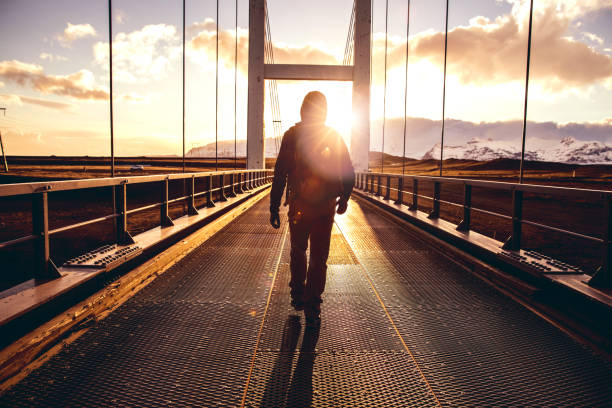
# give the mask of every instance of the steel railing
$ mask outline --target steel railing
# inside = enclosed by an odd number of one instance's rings
[[[160,208],[159,226],[166,227],[174,225],[168,211],[169,205],[182,201],[186,203],[188,216],[199,214],[195,202],[196,197],[205,196],[206,200],[204,207],[215,207],[213,193],[217,201],[227,201],[227,197],[233,197],[272,182],[273,170],[236,170],[231,171],[203,172],[123,177],[25,183],[0,185],[0,197],[23,196],[30,196],[32,200],[32,234],[1,242],[0,249],[8,248],[27,242],[34,242],[36,266],[34,276],[38,278],[51,278],[60,276],[56,266],[51,259],[49,239],[52,235],[109,220],[115,220],[116,242],[122,245],[134,243],[128,229],[128,215],[155,208]],[[102,187],[113,187],[114,213],[49,230],[49,215],[48,196],[49,192],[72,191]],[[160,202],[128,210],[127,205],[127,185],[154,183],[161,182],[161,197]],[[169,199],[169,182],[176,180],[185,180],[188,194],[175,198]],[[206,179],[206,189],[197,193],[195,181],[199,179]]]
[[[522,247],[522,226],[526,225],[580,239],[600,245],[602,249],[600,266],[589,282],[590,284],[609,287],[612,283],[612,272],[610,271],[612,262],[612,191],[559,187],[454,178],[391,174],[387,173],[357,173],[356,188],[370,194],[390,200],[392,190],[397,193],[396,205],[407,205],[410,212],[419,210],[419,199],[431,200],[432,208],[427,217],[431,219],[440,218],[440,203],[463,209],[463,218],[456,227],[457,231],[470,232],[472,211],[499,218],[511,224],[511,235],[503,245],[504,250],[519,251]],[[603,227],[603,238],[541,223],[523,219],[523,193],[535,194],[542,196],[547,195],[557,197],[572,197],[590,201],[594,203],[599,202],[603,203],[603,211],[600,221]],[[472,191],[473,187],[509,191],[512,195],[512,216],[472,206]],[[458,203],[440,199],[442,185],[463,186],[463,203]],[[431,197],[419,193],[419,186],[426,182],[434,189]],[[404,190],[407,181],[412,183],[411,191]],[[405,201],[405,194],[411,195],[411,200]],[[392,180],[396,181],[398,187],[392,187]]]

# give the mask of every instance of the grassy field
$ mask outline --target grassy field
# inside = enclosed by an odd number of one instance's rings
[[[603,203],[577,199],[568,200],[526,194],[524,198],[524,215],[525,219],[585,234],[601,237],[603,233],[602,219]],[[0,183],[99,177],[109,177],[109,168],[102,158],[9,158],[10,173],[0,173]],[[113,214],[111,188],[97,188],[72,192],[49,192],[50,229]],[[525,183],[596,189],[611,190],[612,166],[581,166],[552,163],[528,163],[525,172]],[[597,245],[529,227],[523,227],[524,247],[537,250],[583,268],[591,274],[599,264],[601,250]],[[113,241],[113,224],[109,221],[53,235],[51,239],[52,258],[58,265],[72,257]],[[448,160],[443,163],[443,176],[516,182],[518,177],[518,161],[498,160],[487,162]],[[31,201],[29,197],[0,198],[0,242],[30,234],[32,230]],[[0,250],[0,262],[3,272],[0,276],[0,290],[30,278],[33,249],[30,243]],[[116,170],[118,176],[182,172],[182,161],[178,158],[118,158]],[[474,187],[472,193],[473,207],[506,215],[511,215],[511,196],[509,192]],[[510,234],[510,221],[474,211],[472,215],[472,229],[503,242]],[[145,185],[128,185],[128,208],[131,209],[160,202],[161,182]],[[154,208],[128,216],[130,233],[136,234],[158,225],[160,209]],[[435,176],[439,174],[439,162],[406,160],[404,173]],[[459,204],[464,200],[461,186],[444,185],[440,199]],[[188,159],[185,171],[209,171],[215,169],[215,159]],[[441,217],[457,224],[462,219],[462,209],[457,206],[441,204]],[[385,155],[384,172],[402,174],[403,158]],[[183,195],[183,181],[170,182],[170,198]],[[186,207],[180,202],[169,206],[172,218],[183,216]],[[422,182],[419,186],[419,194],[429,196],[433,194],[433,184]],[[380,153],[371,153],[371,171],[380,171]],[[234,168],[234,159],[219,161],[219,170]],[[431,211],[431,200],[419,199],[420,210]],[[134,164],[144,165],[143,170],[130,171]],[[406,200],[410,200],[411,185],[406,185]],[[206,187],[203,180],[195,188],[202,192]],[[239,159],[236,166],[244,169],[244,159]],[[265,167],[272,168],[275,160],[268,160]],[[203,205],[204,199],[200,198],[196,204]]]

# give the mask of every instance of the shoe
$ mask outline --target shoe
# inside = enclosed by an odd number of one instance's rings
[[[304,306],[305,308],[304,302],[300,300],[292,299],[291,301],[291,305],[296,311],[300,311],[304,310]]]

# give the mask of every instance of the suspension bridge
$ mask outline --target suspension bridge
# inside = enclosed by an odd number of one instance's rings
[[[0,250],[29,246],[34,278],[0,293],[0,406],[8,406],[471,406],[611,406],[612,273],[611,266],[612,195],[609,191],[454,178],[391,173],[369,171],[372,0],[356,0],[352,8],[342,66],[275,64],[266,1],[249,0],[249,55],[247,169],[0,185],[0,199],[26,199],[30,204],[32,231],[0,243]],[[347,214],[335,217],[320,329],[305,327],[303,318],[291,308],[289,293],[289,236],[286,217],[278,231],[268,225],[268,195],[273,172],[265,169],[263,111],[265,87],[268,83],[275,139],[281,138],[281,105],[275,80],[352,80],[355,121],[351,136],[351,157],[358,176]],[[597,248],[595,273],[528,248],[524,241],[527,228],[538,230],[540,235],[556,234]],[[74,231],[91,231],[104,223],[113,224],[112,240],[56,265],[51,240]],[[48,203],[56,197],[74,197],[85,208],[84,196],[107,197],[112,213],[58,226]],[[504,242],[478,232],[475,226],[482,214],[495,219],[511,232]],[[564,205],[585,203],[587,226],[576,231],[563,214]],[[132,231],[130,221],[144,213],[156,224],[144,231]],[[552,202],[541,218],[530,217],[530,204]],[[134,200],[137,191],[154,191],[158,198],[153,203]],[[450,216],[449,209],[457,210],[461,218]],[[491,196],[496,206],[484,205]]]

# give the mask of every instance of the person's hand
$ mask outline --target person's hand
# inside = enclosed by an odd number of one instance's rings
[[[272,227],[276,229],[280,228],[280,217],[279,212],[271,212],[270,215],[270,223]]]
[[[341,215],[345,213],[347,209],[347,201],[340,199],[339,199],[337,203],[338,206],[336,212]]]

